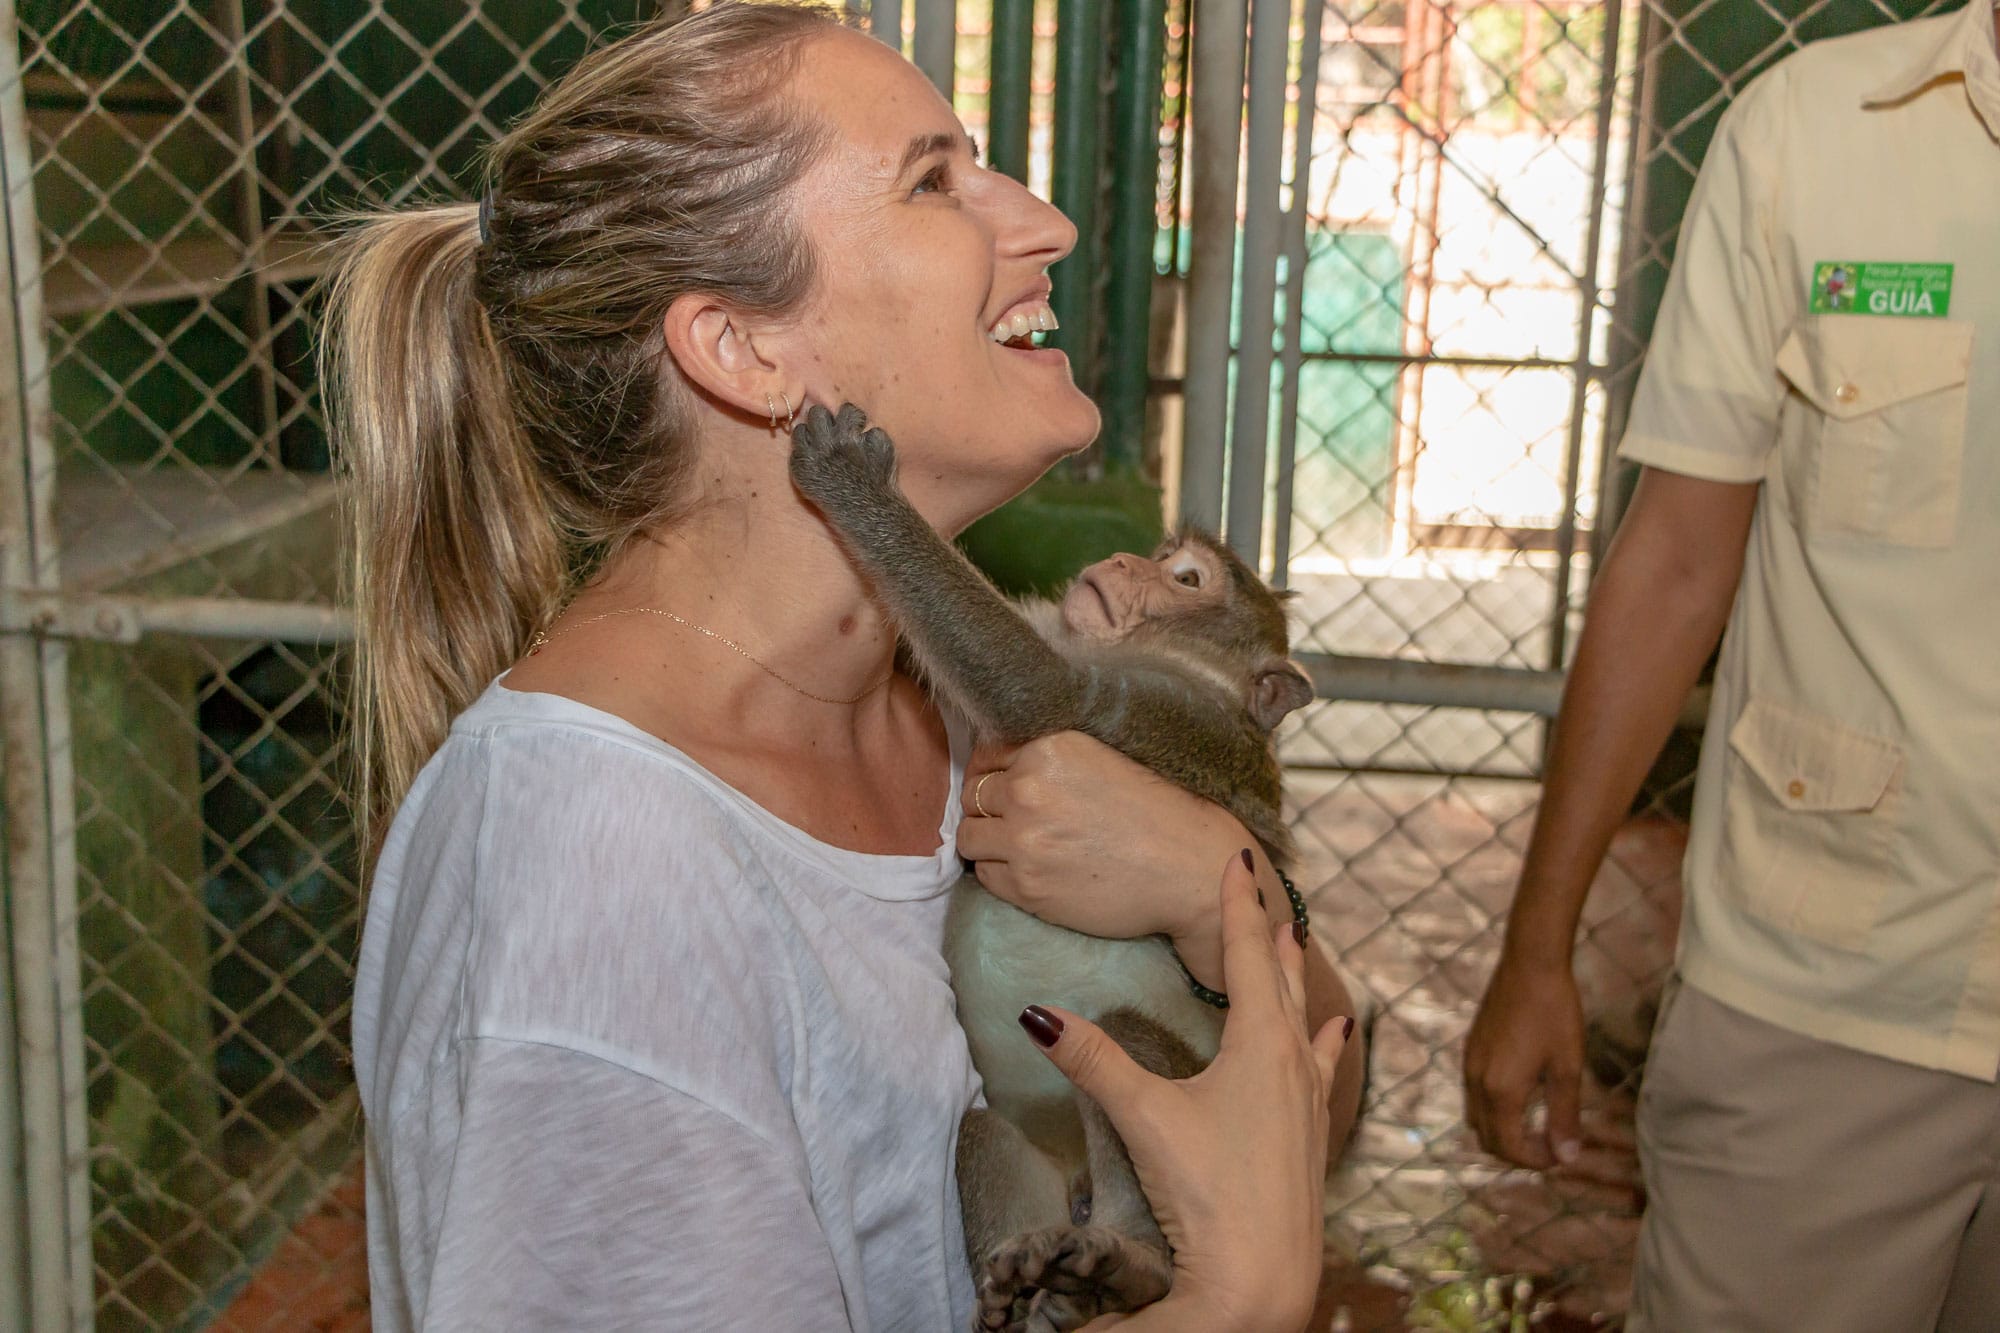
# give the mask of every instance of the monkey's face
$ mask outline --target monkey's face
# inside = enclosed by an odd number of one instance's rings
[[[1191,541],[1160,550],[1152,559],[1122,552],[1085,569],[1073,583],[1062,601],[1062,618],[1067,629],[1080,636],[1107,641],[1124,639],[1151,621],[1216,607],[1225,593],[1225,574],[1215,553]]]
[[[1122,553],[1086,568],[1069,589],[1060,607],[1064,626],[1071,634],[1101,641],[1152,641],[1200,651],[1213,665],[1243,680],[1247,710],[1266,731],[1313,698],[1313,685],[1305,672],[1289,659],[1289,628],[1284,606],[1286,595],[1273,591],[1233,552],[1203,532],[1190,530],[1169,538],[1150,558]]]
[[[1062,603],[1063,624],[1074,634],[1106,641],[1120,640],[1152,628],[1183,635],[1191,633],[1232,651],[1285,653],[1288,646],[1288,633],[1280,599],[1227,549],[1200,533],[1190,532],[1172,536],[1148,558],[1122,552],[1087,568],[1070,587]]]

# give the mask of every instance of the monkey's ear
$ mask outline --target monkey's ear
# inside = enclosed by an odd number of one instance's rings
[[[1271,731],[1290,713],[1312,701],[1315,693],[1312,682],[1303,669],[1290,660],[1278,659],[1259,670],[1253,681],[1250,701],[1253,717],[1266,732]]]

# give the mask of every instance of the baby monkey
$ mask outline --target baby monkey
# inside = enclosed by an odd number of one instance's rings
[[[1081,730],[1237,817],[1283,870],[1293,850],[1280,814],[1280,774],[1270,735],[1279,720],[1314,697],[1310,680],[1291,660],[1283,601],[1229,550],[1201,532],[1170,538],[1151,559],[1121,554],[1085,569],[1059,602],[1010,603],[908,503],[896,485],[894,444],[850,404],[836,417],[815,406],[796,427],[790,466],[795,486],[822,511],[891,612],[919,672],[940,699],[964,712],[980,739],[1016,745],[1060,730]],[[1164,939],[1104,940],[1047,924],[989,896],[970,875],[955,889],[944,941],[959,1013],[988,1101],[963,1119],[957,1146],[958,1187],[979,1301],[975,1329],[1052,1333],[1159,1300],[1171,1284],[1171,1252],[1144,1197],[1126,1152],[1102,1111],[1029,1047],[1015,1021],[1029,1003],[1055,1003],[1096,1021],[1142,1065],[1167,1078],[1191,1077],[1216,1054],[1222,1014],[1198,998]]]

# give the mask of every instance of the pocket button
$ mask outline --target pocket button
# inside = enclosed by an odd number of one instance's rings
[[[1795,778],[1788,783],[1787,790],[1789,796],[1795,800],[1803,798],[1806,793],[1807,787],[1803,780]]]
[[[1850,404],[1858,398],[1860,393],[1859,387],[1851,381],[1840,384],[1834,391],[1834,396],[1837,401],[1843,404]]]

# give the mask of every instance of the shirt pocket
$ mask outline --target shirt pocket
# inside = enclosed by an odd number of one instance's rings
[[[1839,948],[1859,950],[1876,923],[1890,880],[1901,801],[1905,757],[1899,745],[1824,717],[1752,699],[1729,734],[1730,758],[1721,867],[1725,885],[1736,890],[1753,914],[1785,930]]]
[[[1778,352],[1776,367],[1804,402],[1805,428],[1795,436],[1796,456],[1784,460],[1791,492],[1799,501],[1800,524],[1808,537],[1845,537],[1913,547],[1946,547],[1953,543],[1958,515],[1973,326],[1966,322],[1859,316],[1829,316],[1809,319],[1794,328]]]

